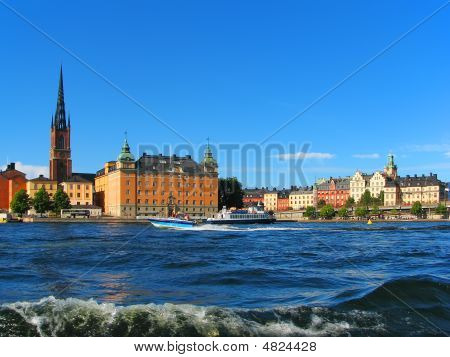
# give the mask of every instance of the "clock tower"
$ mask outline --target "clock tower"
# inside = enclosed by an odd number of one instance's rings
[[[70,140],[70,133],[71,129],[70,118],[70,114],[66,122],[65,104],[64,99],[63,76],[62,68],[61,66],[60,73],[58,95],[56,110],[54,117],[52,115],[50,137],[50,162],[49,171],[50,179],[60,183],[66,180],[72,176],[72,166]]]

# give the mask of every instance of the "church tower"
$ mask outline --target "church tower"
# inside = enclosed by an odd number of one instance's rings
[[[64,97],[63,78],[62,67],[61,65],[60,73],[58,95],[56,110],[54,117],[52,115],[50,137],[50,165],[49,169],[50,179],[58,182],[59,183],[66,180],[72,176],[72,166],[70,142],[70,114],[66,122],[66,118]]]
[[[396,166],[394,162],[394,158],[393,154],[390,153],[388,156],[387,164],[385,168],[384,169],[384,173],[385,173],[387,177],[389,177],[394,180],[397,178],[397,164]]]

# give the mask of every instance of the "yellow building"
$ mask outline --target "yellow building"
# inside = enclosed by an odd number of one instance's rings
[[[371,194],[372,197],[379,197],[382,191],[384,192],[386,184],[387,179],[386,175],[382,174],[381,172],[377,171],[372,176],[369,181],[369,190]]]
[[[83,205],[93,205],[94,186],[91,182],[87,180],[80,176],[75,175],[70,178],[62,182],[61,186],[64,192],[66,192],[69,197],[72,206]]]
[[[415,202],[419,201],[423,204],[437,204],[445,199],[445,185],[442,181],[438,180],[437,175],[430,173],[430,176],[421,175],[423,176],[411,176],[401,177],[399,181],[400,186],[402,203],[407,205],[411,205]]]
[[[383,205],[387,207],[391,207],[399,205],[401,202],[401,194],[399,185],[398,181],[388,179],[384,188],[384,203]]]
[[[28,194],[30,198],[34,198],[35,195],[38,190],[43,187],[46,190],[50,197],[52,199],[58,188],[58,184],[56,180],[54,181],[47,178],[42,175],[38,177],[27,181],[26,186],[27,194]]]
[[[264,194],[264,209],[267,211],[277,211],[278,203],[278,192],[276,191],[272,191],[274,192],[269,192]]]
[[[314,206],[314,193],[313,189],[306,189],[308,190],[304,190],[292,191],[289,196],[289,207],[290,207],[294,210],[298,210],[303,209],[309,206]]]
[[[103,211],[108,215],[120,217],[151,216],[167,216],[177,213],[186,213],[193,217],[213,217],[218,209],[218,168],[208,144],[202,163],[197,163],[188,155],[184,157],[175,156],[151,155],[144,154],[136,161],[130,151],[129,144],[125,141],[117,161],[106,162],[103,169],[98,171],[95,180],[96,204],[102,207]]]
[[[366,189],[370,188],[370,180],[372,176],[372,175],[363,174],[363,173],[359,171],[355,171],[357,172],[351,177],[350,182],[350,197],[352,197],[357,203],[361,198]]]

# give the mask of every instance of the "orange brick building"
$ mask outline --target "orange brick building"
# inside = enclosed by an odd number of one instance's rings
[[[288,191],[280,191],[279,193],[278,191],[277,204],[277,211],[281,212],[282,211],[287,211],[289,207],[289,196],[290,192]]]
[[[16,192],[22,189],[26,190],[26,181],[25,174],[15,169],[15,163],[9,163],[5,171],[0,171],[0,210],[10,210],[10,204]]]
[[[121,217],[150,216],[169,216],[175,213],[186,213],[192,216],[212,217],[218,211],[218,175],[217,164],[208,145],[204,158],[200,164],[196,163],[189,155],[182,157],[177,156],[149,155],[145,154],[135,161],[126,139],[117,161],[107,162],[102,170],[98,171],[95,180],[96,204],[101,206],[106,215]]]
[[[332,205],[335,209],[344,206],[350,195],[350,180],[347,178],[331,178],[317,185],[317,202],[320,202],[322,199],[327,204]]]

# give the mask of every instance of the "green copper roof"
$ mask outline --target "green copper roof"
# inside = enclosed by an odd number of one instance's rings
[[[387,168],[394,168],[397,166],[394,163],[394,155],[392,154],[390,154],[388,155]]]
[[[122,147],[121,152],[119,155],[117,160],[120,161],[134,161],[134,156],[131,154],[129,145],[127,141],[127,139],[126,138]]]
[[[213,157],[212,151],[210,147],[209,142],[208,143],[205,150],[204,157],[204,158],[202,162],[205,164],[217,164],[216,160]]]

